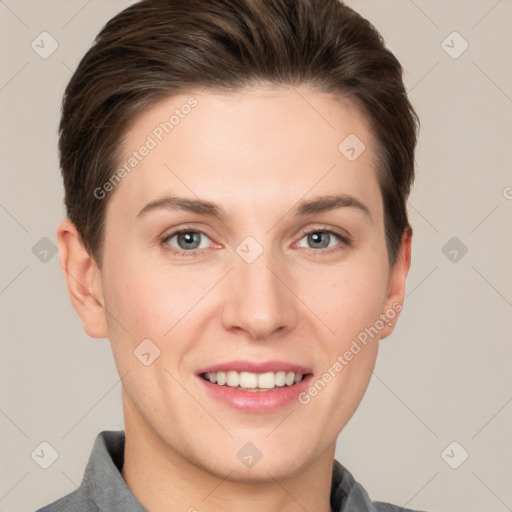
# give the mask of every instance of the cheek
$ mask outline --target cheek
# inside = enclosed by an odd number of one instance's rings
[[[193,267],[163,265],[152,261],[133,258],[133,260],[126,259],[122,261],[118,259],[118,264],[106,273],[104,281],[106,307],[111,314],[112,337],[126,337],[126,331],[135,339],[146,338],[161,340],[178,324],[181,330],[184,326],[179,322],[186,316],[188,320],[194,317],[194,309],[201,299],[215,283],[218,278],[211,270],[200,270],[199,266]],[[124,330],[119,330],[119,324],[123,326]]]
[[[383,309],[387,293],[388,274],[387,266],[375,258],[374,262],[370,259],[366,262],[362,260],[356,264],[349,264],[328,269],[323,269],[321,275],[314,275],[310,274],[301,278],[301,291],[300,295],[315,315],[325,323],[335,334],[332,338],[338,342],[351,339],[361,331],[373,324]]]

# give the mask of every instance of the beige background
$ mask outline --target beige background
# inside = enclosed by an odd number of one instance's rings
[[[336,454],[374,498],[429,511],[512,511],[512,348],[512,234],[512,0],[421,0],[351,0],[347,3],[374,22],[405,67],[407,88],[423,123],[417,155],[417,181],[409,206],[414,232],[413,260],[404,310],[395,333],[382,343],[374,378],[358,411],[340,437]],[[96,434],[102,430],[123,428],[119,380],[107,341],[88,339],[69,302],[56,255],[40,261],[43,236],[55,242],[55,227],[64,213],[56,147],[56,133],[62,92],[72,72],[103,23],[130,2],[119,0],[0,0],[0,133],[1,155],[0,224],[2,233],[0,277],[1,337],[0,375],[0,511],[31,511],[73,490],[79,484]],[[36,464],[30,454],[45,440],[57,450],[59,457],[46,471]],[[42,31],[48,31],[60,46],[51,56],[43,60],[30,46]],[[458,237],[459,248],[448,246],[445,252],[459,260],[453,263],[441,250],[452,237]],[[465,449],[470,456],[457,470],[449,466],[460,462]],[[444,456],[440,455],[453,440],[458,444]],[[466,40],[470,47],[454,59]],[[461,257],[460,243],[469,251]]]

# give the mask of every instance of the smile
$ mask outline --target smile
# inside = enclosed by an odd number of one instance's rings
[[[304,377],[303,374],[290,371],[283,371],[259,373],[230,371],[225,372],[221,371],[217,372],[208,372],[201,374],[202,378],[210,382],[219,386],[225,386],[238,389],[245,391],[267,391],[278,387],[291,386],[301,382]]]

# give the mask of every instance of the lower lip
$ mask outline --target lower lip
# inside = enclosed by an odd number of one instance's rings
[[[226,404],[232,407],[243,411],[252,412],[271,412],[287,406],[294,402],[298,401],[298,395],[307,388],[313,375],[309,374],[302,379],[302,381],[291,386],[276,387],[266,391],[244,391],[233,388],[226,385],[221,386],[212,383],[198,376],[199,380],[205,385],[208,392],[217,399]]]

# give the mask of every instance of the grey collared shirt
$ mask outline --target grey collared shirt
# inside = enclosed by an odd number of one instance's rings
[[[38,512],[147,512],[127,486],[121,474],[124,458],[125,435],[124,431],[102,431],[96,438],[80,487],[73,492],[38,510]],[[372,502],[363,487],[355,481],[350,472],[335,460],[333,466],[332,483],[330,499],[332,510],[336,512],[415,512],[411,510],[381,502]]]

